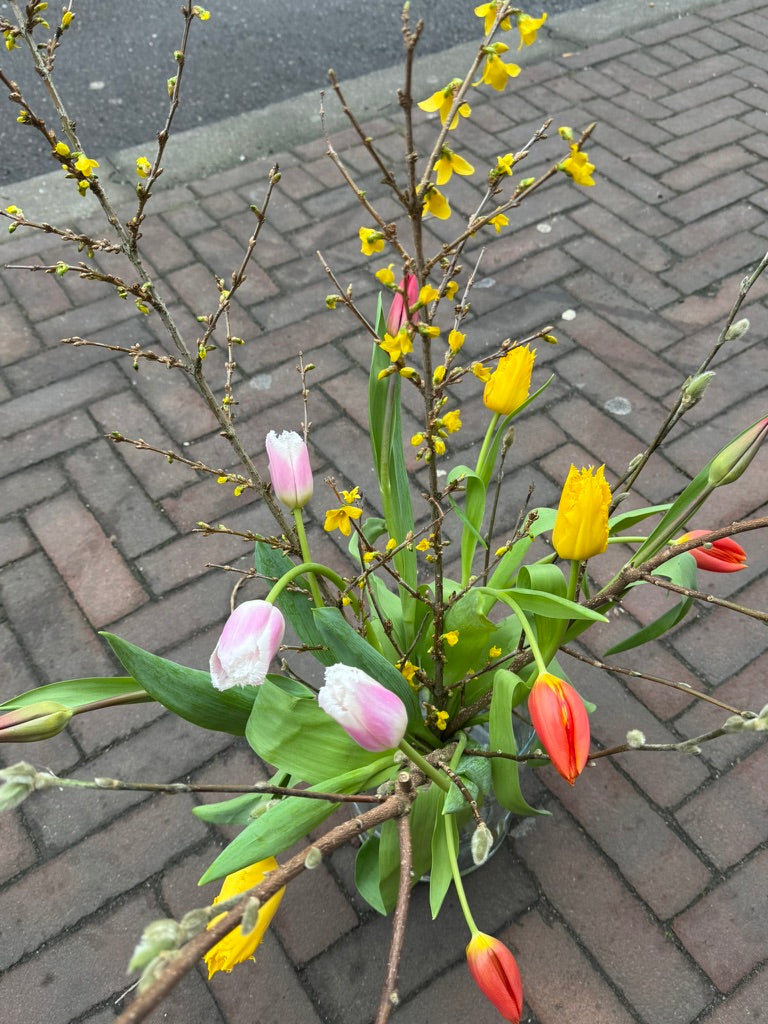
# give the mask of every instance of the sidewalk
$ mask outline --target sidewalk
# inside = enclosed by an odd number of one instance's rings
[[[456,148],[478,168],[522,144],[547,115],[576,129],[599,122],[588,149],[597,185],[586,190],[560,179],[512,215],[506,232],[490,239],[466,337],[479,347],[551,322],[560,344],[538,356],[538,384],[553,370],[557,379],[517,430],[516,503],[535,482],[537,504],[553,502],[569,463],[608,462],[609,480],[641,449],[681,383],[713,344],[745,274],[768,249],[768,4],[765,0],[604,2],[550,20],[548,37],[520,57],[523,73],[504,95],[476,94]],[[232,538],[191,535],[198,520],[258,531],[270,522],[258,505],[177,464],[102,439],[111,429],[216,466],[233,464],[209,414],[178,376],[147,363],[137,372],[108,350],[59,346],[62,336],[158,347],[158,325],[92,284],[1,267],[76,258],[49,236],[3,230],[0,246],[0,649],[5,670],[0,699],[55,679],[120,673],[97,631],[106,629],[176,661],[204,668],[226,614],[233,577],[205,564],[249,565],[249,552]],[[527,1024],[742,1024],[763,1019],[768,1001],[768,745],[739,737],[709,743],[702,758],[640,754],[599,760],[571,790],[549,771],[536,775],[531,792],[553,817],[523,820],[493,861],[466,881],[477,921],[512,947],[524,976]],[[239,264],[270,165],[279,161],[282,177],[233,325],[247,341],[240,356],[239,425],[260,466],[266,430],[297,427],[302,414],[295,364],[299,349],[314,363],[310,410],[317,482],[329,475],[372,493],[363,398],[370,348],[346,313],[324,308],[331,287],[314,254],[317,248],[372,309],[381,259],[364,262],[358,251],[359,206],[325,155],[313,100],[220,125],[211,143],[201,131],[187,136],[180,172],[169,169],[143,232],[151,264],[182,328],[197,337],[195,316],[216,306],[213,273],[226,277]],[[0,853],[0,1003],[10,1024],[106,1024],[124,1007],[125,967],[144,924],[203,903],[196,881],[230,835],[191,816],[192,798],[66,792],[37,795],[3,820]],[[388,925],[353,893],[353,850],[343,850],[290,887],[256,960],[229,977],[192,974],[148,1020],[154,1024],[369,1024],[386,968]],[[198,731],[151,705],[75,718],[66,732],[45,744],[0,748],[2,764],[25,759],[64,776],[209,781],[253,778],[253,758],[244,742]],[[640,489],[653,502],[678,491],[728,438],[766,413],[766,278],[745,304],[750,333],[722,350],[710,392],[677,429]],[[768,702],[765,624],[712,607],[689,619],[664,642],[614,660],[714,692],[729,705],[759,708]],[[466,936],[455,900],[430,924],[425,889],[415,888],[402,968],[397,1024],[494,1023],[500,1019],[474,988],[463,958]],[[571,676],[598,707],[592,730],[603,747],[623,741],[627,722],[663,743],[722,725],[726,713],[646,681],[631,682],[573,662]],[[49,175],[0,194],[32,216],[106,234],[88,202],[54,195]],[[367,130],[389,151],[402,144],[390,76],[382,72],[344,88],[351,106],[360,98]],[[713,593],[755,608],[768,608],[768,546],[751,533],[748,572],[706,580]],[[748,476],[712,499],[709,526],[766,511],[766,461],[761,454]],[[379,182],[349,129],[330,113],[334,146],[372,192]],[[461,48],[419,65],[416,93],[426,96],[467,64]],[[136,151],[99,158],[123,199],[130,200]],[[667,606],[655,602],[622,614],[627,635]],[[480,404],[465,400],[459,442],[478,435]],[[464,182],[450,190],[453,205],[468,213],[475,194]],[[316,521],[313,536],[329,561],[339,557]],[[601,635],[590,633],[592,656],[602,655]]]

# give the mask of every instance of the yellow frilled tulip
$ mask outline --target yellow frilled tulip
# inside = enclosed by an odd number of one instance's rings
[[[253,957],[253,953],[261,942],[284,894],[284,887],[268,900],[259,910],[256,924],[253,930],[244,935],[239,926],[234,929],[209,950],[204,958],[208,967],[209,979],[218,971],[230,972],[235,965]],[[275,858],[271,857],[226,876],[219,894],[214,900],[214,904],[238,895],[259,884],[267,874],[277,868],[278,864]],[[212,921],[211,925],[221,918],[217,917]]]
[[[496,369],[486,381],[483,399],[485,406],[496,414],[508,415],[518,409],[528,397],[531,377],[536,350],[532,350],[527,346],[513,349],[500,359]]]
[[[571,465],[561,496],[552,537],[552,543],[558,555],[564,559],[582,561],[605,551],[608,543],[608,520],[611,492],[604,475],[604,466],[600,466],[595,472],[594,467],[578,469]]]

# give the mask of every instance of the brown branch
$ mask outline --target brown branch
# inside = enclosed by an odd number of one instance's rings
[[[682,586],[650,573],[644,573],[641,578],[646,582],[671,592],[729,609],[764,622],[768,622],[768,613],[753,609],[695,590]]]

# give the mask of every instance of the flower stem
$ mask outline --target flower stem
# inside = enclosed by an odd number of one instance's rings
[[[341,576],[325,565],[311,561],[307,561],[294,566],[281,577],[277,581],[264,599],[273,605],[281,593],[295,578],[308,573],[325,576],[333,582],[341,592],[345,590],[345,581]]]
[[[431,780],[447,793],[449,791],[451,783],[413,747],[404,739],[399,743],[399,749]]]
[[[452,815],[444,815],[444,824],[446,840],[454,885],[467,925],[473,938],[479,932],[470,909],[458,867],[454,830],[455,825]]]
[[[311,560],[308,542],[302,516],[301,509],[297,507],[293,513],[300,547],[304,561],[308,564]],[[316,607],[323,607],[323,603],[316,577],[313,573],[308,573],[308,580],[311,593]]]
[[[540,674],[545,674],[547,671],[547,666],[537,642],[534,631],[527,617],[517,603],[507,595],[499,591],[498,593],[498,599],[505,603],[512,609],[519,620]]]
[[[495,431],[499,418],[499,413],[494,413],[491,419],[479,453],[476,465],[476,471],[480,477],[484,477],[484,465]]]

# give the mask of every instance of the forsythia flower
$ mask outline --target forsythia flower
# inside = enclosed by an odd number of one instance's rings
[[[509,219],[503,214],[498,214],[489,220],[489,224],[493,225],[497,234],[500,233],[502,227],[507,225],[509,223]]]
[[[549,673],[543,673],[535,680],[528,698],[528,708],[532,723],[556,770],[572,785],[585,766],[589,754],[590,732],[587,711],[579,695],[570,684]]]
[[[504,0],[491,0],[491,2],[486,3],[474,8],[474,14],[479,17],[484,19],[484,31],[486,35],[490,32],[499,10],[503,4]],[[504,31],[510,30],[510,21],[508,15],[501,20],[499,27]]]
[[[441,639],[445,640],[449,646],[453,647],[457,645],[459,638],[459,630],[452,630],[445,633],[441,634]]]
[[[444,220],[449,218],[451,214],[450,206],[447,200],[434,185],[428,185],[425,190],[424,199],[422,210],[422,217],[427,213],[439,219]]]
[[[394,282],[393,263],[391,263],[386,267],[382,268],[375,272],[375,276],[383,286],[393,286]]]
[[[141,178],[146,178],[151,170],[151,163],[144,157],[142,156],[136,159],[136,173]]]
[[[439,112],[441,123],[445,124],[454,102],[455,93],[462,84],[461,79],[454,78],[444,88],[437,91],[425,100],[418,103],[418,107],[426,112]],[[459,116],[466,118],[470,116],[472,110],[467,103],[462,102],[456,111],[449,126],[449,130],[455,129],[459,120]]]
[[[349,536],[351,531],[351,525],[350,520],[360,518],[362,514],[362,508],[346,505],[341,508],[328,510],[325,517],[324,530],[329,533],[338,528],[344,536]]]
[[[441,151],[440,157],[435,165],[437,185],[443,185],[450,181],[453,173],[466,176],[474,174],[474,167],[463,158],[448,148],[444,146]]]
[[[487,382],[491,376],[491,371],[480,362],[476,362],[471,365],[471,369],[474,375],[483,382]]]
[[[527,399],[530,387],[530,382],[536,350],[532,350],[527,346],[514,348],[500,359],[497,368],[486,380],[483,398],[485,406],[496,414],[508,415],[516,411]]]
[[[99,163],[97,161],[87,158],[84,153],[80,154],[74,165],[77,171],[87,178],[92,174],[93,170],[99,167]]]
[[[239,926],[227,935],[209,950],[204,957],[208,970],[209,981],[217,971],[230,972],[235,965],[253,957],[253,953],[260,944],[285,892],[283,887],[259,909],[255,928],[245,935]],[[212,901],[215,904],[237,895],[259,884],[267,874],[278,867],[277,861],[271,857],[227,876],[222,885],[219,895]],[[210,922],[209,928],[220,919],[221,915]]]
[[[452,301],[458,289],[458,283],[454,280],[450,280],[446,286],[445,293],[446,297]]]
[[[450,330],[448,337],[448,342],[451,352],[455,354],[462,348],[465,340],[465,335],[457,330]]]
[[[364,255],[369,256],[381,251],[384,247],[384,237],[382,233],[375,229],[361,227],[358,233],[361,244],[361,251]]]
[[[604,466],[600,466],[595,473],[593,467],[578,469],[572,464],[562,491],[552,536],[552,543],[560,558],[582,561],[605,551],[608,543],[608,517],[611,498],[610,488],[604,477]]]
[[[445,454],[446,448],[445,442],[439,438],[435,438],[433,443],[435,452],[438,456]]]
[[[438,298],[439,294],[438,290],[431,285],[427,284],[420,289],[418,296],[418,303],[420,306],[424,306]]]
[[[454,433],[461,429],[462,423],[460,417],[460,410],[456,409],[444,414],[441,418],[442,427],[449,433]]]
[[[351,491],[343,490],[341,492],[342,498],[346,504],[352,504],[360,499],[359,486],[354,486]]]
[[[538,29],[542,26],[547,19],[547,14],[543,12],[540,18],[536,19],[522,12],[518,13],[518,29],[520,36],[520,43],[517,50],[522,49],[523,45],[529,46],[535,41]]]
[[[379,343],[381,348],[388,354],[393,364],[404,356],[412,351],[412,340],[406,328],[402,328],[393,336],[386,332],[384,339]]]
[[[58,141],[55,146],[55,151],[59,156],[66,157],[70,155],[70,150],[68,146],[62,141]]]
[[[418,688],[417,684],[414,684],[414,677],[417,670],[417,666],[411,662],[407,660],[400,667],[400,672],[409,684]]]
[[[416,550],[420,552],[424,552],[429,550],[431,546],[429,540],[426,538],[424,538],[416,544]]]
[[[62,14],[61,25],[62,29],[68,28],[75,16],[75,12],[69,10],[65,10]]]
[[[493,645],[489,650],[489,657],[494,659],[499,657],[502,653],[502,649],[500,647]]]
[[[435,715],[435,724],[437,729],[443,731],[447,728],[447,724],[449,717],[449,713],[446,711],[437,711]]]
[[[495,177],[499,177],[503,175],[511,175],[514,162],[514,154],[508,152],[507,154],[498,156],[497,159],[496,165],[491,173]]]
[[[579,150],[577,144],[571,144],[570,148],[571,152],[571,156],[559,164],[559,168],[569,175],[575,183],[586,187],[595,185],[591,176],[596,166],[588,162],[588,154]]]
[[[473,83],[476,87],[482,83],[489,85],[497,91],[503,91],[509,78],[515,78],[520,74],[521,68],[514,64],[505,64],[498,55],[507,51],[509,47],[502,43],[496,43],[486,48],[487,54],[482,76],[478,81]]]

